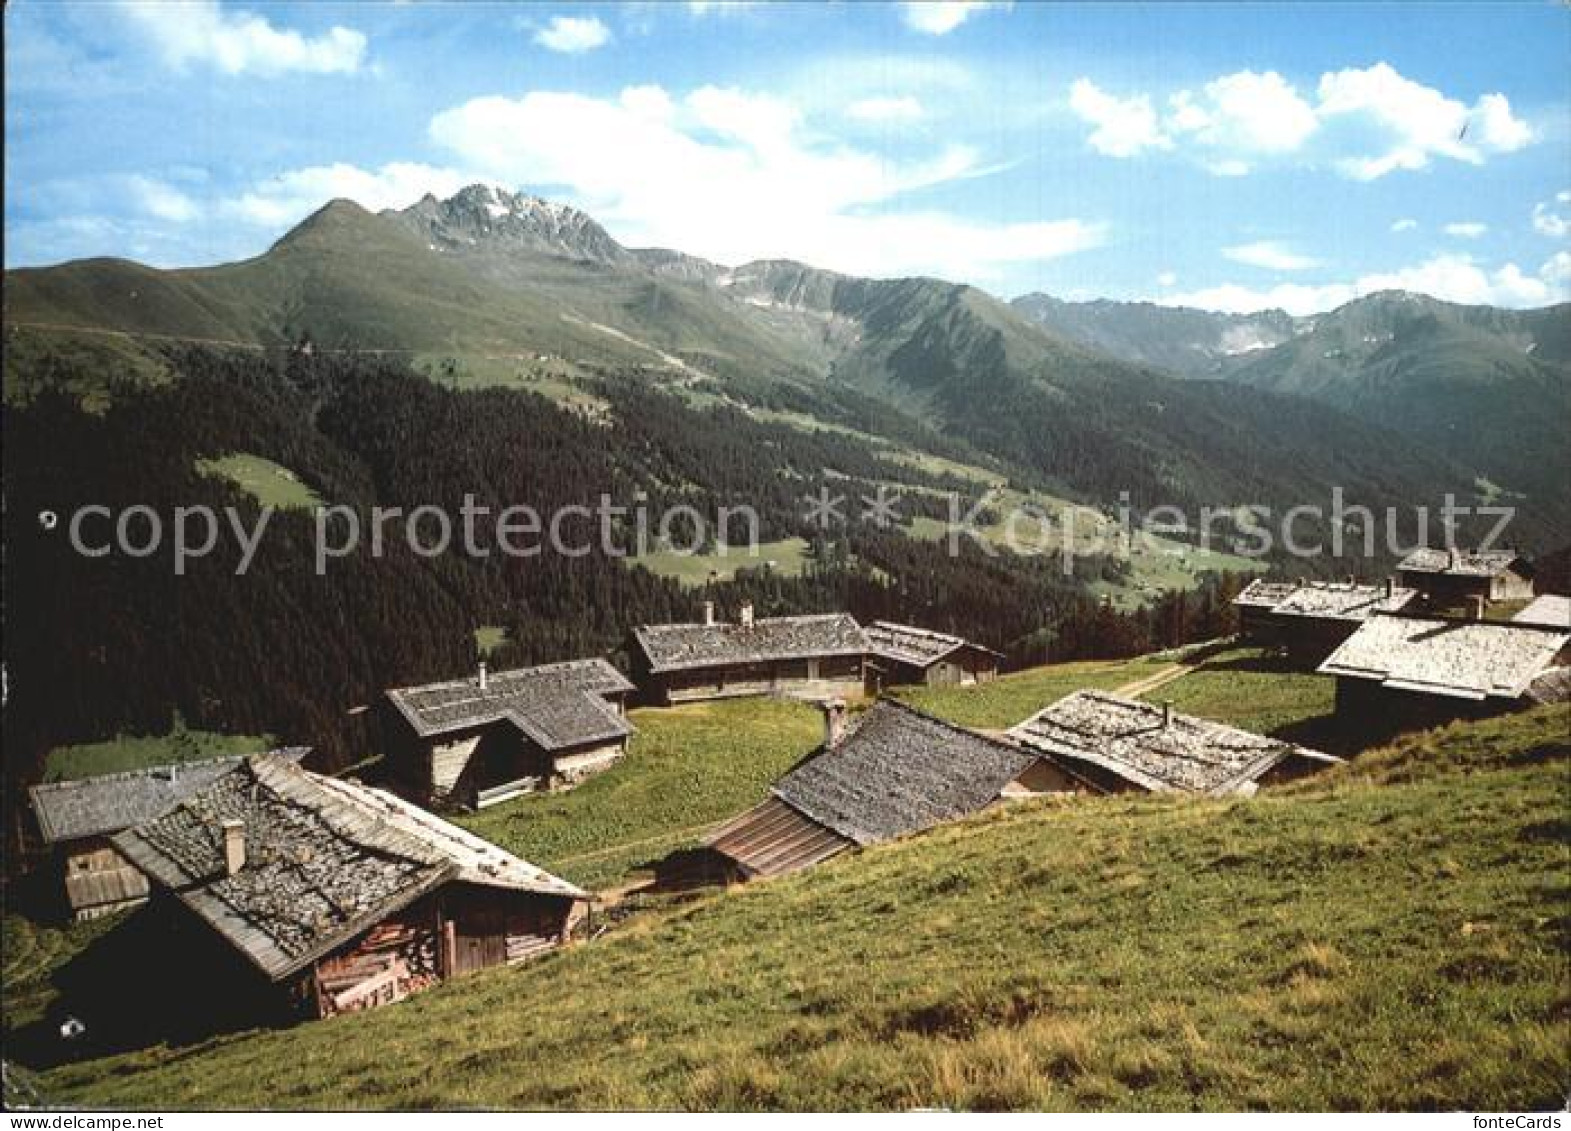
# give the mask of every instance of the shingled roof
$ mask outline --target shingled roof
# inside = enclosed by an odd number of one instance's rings
[[[625,737],[633,731],[623,716],[606,702],[605,696],[633,691],[633,684],[604,659],[595,658],[489,673],[483,690],[477,677],[387,691],[387,696],[420,737],[429,737],[503,721],[514,726],[544,750],[552,751]]]
[[[1338,760],[1293,744],[1196,717],[1174,713],[1164,722],[1164,707],[1097,691],[1079,691],[1063,698],[1008,732],[1031,752],[1101,767],[1140,787],[1155,792],[1192,792],[1219,796],[1239,791],[1288,758],[1298,756],[1331,763]]]
[[[1425,548],[1414,551],[1398,564],[1399,571],[1457,576],[1493,577],[1524,560],[1514,551],[1508,550],[1479,552],[1459,550],[1453,551],[1442,548]]]
[[[1369,585],[1353,583],[1309,583],[1296,588],[1271,610],[1275,615],[1356,621],[1363,620],[1378,612],[1393,612],[1402,609],[1418,597],[1418,590],[1394,586],[1388,595],[1383,585]]]
[[[1232,601],[1235,606],[1272,609],[1291,594],[1298,586],[1292,582],[1269,581],[1262,579],[1254,579]]]
[[[56,843],[111,833],[130,828],[161,813],[185,795],[201,789],[239,764],[243,756],[227,756],[212,759],[168,764],[68,781],[42,783],[30,787],[30,796],[45,843]],[[283,748],[274,753],[297,761],[309,752],[309,747]]]
[[[454,881],[582,900],[588,893],[382,791],[309,773],[287,758],[262,754],[239,763],[156,818],[111,838],[119,851],[178,898],[273,980],[288,976],[439,885]],[[231,876],[226,872],[221,821],[243,822],[246,851],[244,867]]]
[[[999,658],[1001,654],[984,646],[970,642],[961,637],[912,626],[877,620],[864,630],[870,654],[892,661],[926,668],[958,650],[969,647]]]
[[[1033,754],[935,718],[894,700],[882,699],[851,725],[840,743],[785,775],[772,790],[774,796],[824,827],[860,845],[873,844],[968,815],[988,805],[1037,757]]]
[[[1512,623],[1546,626],[1571,630],[1571,598],[1553,594],[1544,594],[1536,597],[1527,605],[1512,617]]]
[[[864,655],[869,645],[861,627],[850,615],[841,613],[757,619],[750,624],[722,623],[688,623],[637,627],[633,636],[647,658],[653,673],[778,660]]]
[[[1521,697],[1535,678],[1551,666],[1556,656],[1571,639],[1567,631],[1508,622],[1398,616],[1371,617],[1318,668],[1322,674],[1374,681],[1387,687],[1472,700]]]

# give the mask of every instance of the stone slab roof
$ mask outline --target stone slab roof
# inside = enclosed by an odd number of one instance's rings
[[[108,834],[132,827],[164,811],[183,796],[201,789],[242,762],[242,756],[225,757],[165,765],[68,781],[42,783],[30,787],[31,800],[45,842],[54,843]],[[274,752],[298,761],[309,752],[309,747],[285,748]]]
[[[1297,586],[1292,582],[1280,582],[1254,579],[1233,599],[1233,604],[1237,606],[1260,608],[1273,608],[1290,595]]]
[[[774,796],[821,826],[860,845],[876,843],[968,815],[987,806],[1037,757],[1032,753],[939,720],[891,699],[883,699],[854,722],[840,743],[785,775],[773,789]]]
[[[1405,608],[1419,596],[1418,590],[1395,586],[1388,597],[1383,585],[1324,583],[1309,583],[1297,587],[1271,610],[1276,615],[1338,620],[1361,621],[1378,612],[1394,612]]]
[[[1404,616],[1375,616],[1368,620],[1317,669],[1323,674],[1374,681],[1393,688],[1473,700],[1521,697],[1535,678],[1553,665],[1556,656],[1571,639],[1571,633],[1515,623]]]
[[[882,621],[876,621],[864,630],[871,654],[891,661],[925,668],[958,650],[968,647],[997,658],[1002,658],[1000,653],[957,636],[911,626]]]
[[[1553,594],[1544,594],[1536,597],[1526,606],[1511,618],[1513,623],[1545,626],[1571,630],[1571,598]]]
[[[1240,791],[1289,757],[1304,757],[1329,763],[1337,759],[1302,747],[1201,718],[1175,713],[1165,723],[1163,707],[1098,691],[1080,691],[1062,699],[1010,730],[1009,734],[1025,748],[1048,757],[1098,766],[1137,786],[1155,792],[1190,792],[1220,796]]]
[[[1492,577],[1524,561],[1515,551],[1506,550],[1485,552],[1458,550],[1454,553],[1444,548],[1422,548],[1410,554],[1399,563],[1398,569],[1405,572],[1426,573],[1457,576]]]
[[[441,884],[455,881],[582,900],[588,893],[381,791],[309,773],[288,759],[263,754],[245,760],[155,818],[111,838],[114,847],[186,905],[274,981],[290,975]],[[222,821],[237,820],[244,826],[245,865],[231,876],[225,869]]]
[[[652,673],[781,660],[865,655],[869,645],[861,627],[850,615],[841,613],[757,619],[750,625],[730,623],[694,623],[646,626],[634,630],[635,641],[646,656]]]
[[[634,690],[631,682],[604,659],[595,658],[489,673],[483,690],[477,677],[387,691],[388,698],[420,737],[430,737],[500,722],[512,724],[547,752],[627,737],[632,731],[630,724],[604,697]]]

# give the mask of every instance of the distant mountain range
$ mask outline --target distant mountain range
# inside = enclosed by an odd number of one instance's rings
[[[1324,314],[1296,319],[1279,310],[1239,315],[1102,300],[1073,304],[1037,294],[1016,299],[1013,306],[1050,331],[1131,361],[1158,366],[1180,376],[1214,378],[1319,400],[1390,428],[1431,449],[1459,459],[1499,488],[1551,498],[1568,482],[1568,423],[1571,419],[1571,304],[1527,311],[1457,305],[1402,291],[1368,295]]]
[[[1447,490],[1488,497],[1500,491],[1526,493],[1541,511],[1529,527],[1564,539],[1571,531],[1558,490],[1566,474],[1568,307],[1525,313],[1453,306],[1417,296],[1377,295],[1311,320],[1278,312],[1236,316],[1113,302],[1065,303],[1035,294],[1008,304],[972,287],[926,278],[876,280],[845,276],[784,260],[725,266],[670,250],[625,248],[591,217],[572,207],[476,185],[444,201],[429,196],[408,208],[374,214],[341,199],[323,207],[257,258],[214,267],[164,271],[121,260],[96,259],[6,273],[7,324],[43,335],[71,327],[268,346],[286,346],[308,336],[318,346],[392,351],[464,365],[548,356],[648,374],[650,380],[740,403],[769,404],[786,394],[812,418],[842,389],[938,429],[992,465],[1082,499],[1109,504],[1126,490],[1135,503],[1288,505],[1327,498],[1333,484],[1371,504],[1419,502]]]

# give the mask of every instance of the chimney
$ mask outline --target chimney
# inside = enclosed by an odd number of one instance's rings
[[[244,822],[237,819],[226,819],[221,822],[224,849],[225,871],[226,876],[233,876],[244,868],[246,861],[246,846]]]
[[[739,613],[739,622],[742,627],[747,628],[751,628],[754,623],[754,608],[752,602],[745,602],[740,606]]]
[[[1469,600],[1469,619],[1476,621],[1483,621],[1484,615],[1486,600],[1482,595],[1472,595]]]
[[[480,660],[478,666],[478,684],[479,690],[483,691],[487,690],[488,684],[487,661]]]
[[[1460,553],[1458,549],[1455,545],[1448,546],[1448,569],[1455,572],[1460,566]]]
[[[1167,729],[1171,727],[1173,719],[1173,701],[1170,699],[1166,699],[1161,702],[1162,714],[1162,725],[1163,729]]]
[[[1383,591],[1385,599],[1389,600],[1394,597],[1395,585],[1395,579],[1391,576],[1387,576],[1384,581]]]
[[[715,624],[714,615],[714,602],[711,600],[705,600],[702,605],[703,611],[703,623],[705,627],[711,627]]]
[[[1347,574],[1346,581],[1347,585],[1351,588],[1355,587],[1357,583],[1357,578],[1356,574]]]
[[[825,750],[832,750],[840,744],[844,736],[847,706],[843,699],[835,698],[821,701],[819,705],[824,718],[824,735],[823,746]]]

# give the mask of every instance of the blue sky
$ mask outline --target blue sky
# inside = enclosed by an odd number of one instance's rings
[[[19,3],[6,8],[6,266],[115,254],[169,267],[254,256],[325,200],[343,195],[380,209],[482,180],[583,206],[627,245],[668,245],[726,263],[780,256],[865,275],[933,274],[975,283],[1006,297],[1039,289],[1064,297],[1143,298],[1223,309],[1325,310],[1364,291],[1400,286],[1462,301],[1529,307],[1566,299],[1571,285],[1571,11],[1559,4],[1232,5],[844,4],[465,4]]]

